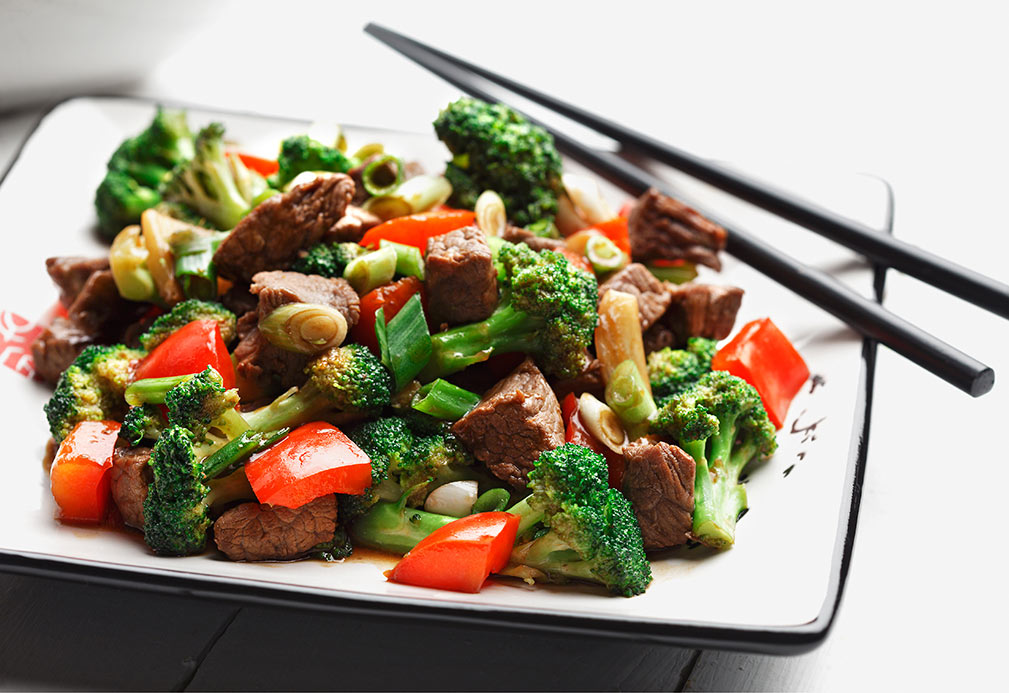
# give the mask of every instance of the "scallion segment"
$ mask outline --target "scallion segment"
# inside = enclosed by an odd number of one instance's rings
[[[406,386],[427,364],[432,354],[432,345],[419,294],[414,294],[397,314],[386,325],[384,314],[384,308],[380,308],[376,313],[375,330],[382,362],[393,374],[396,392]]]
[[[442,379],[436,379],[422,387],[417,393],[411,407],[417,410],[440,419],[451,421],[455,421],[463,417],[477,405],[481,399],[479,395],[459,387]]]
[[[395,274],[397,259],[396,251],[392,248],[386,247],[359,257],[350,262],[345,268],[343,276],[352,286],[359,295],[363,295],[378,287],[391,281]]]
[[[372,196],[381,196],[390,194],[400,186],[404,179],[404,171],[402,159],[389,154],[384,154],[367,165],[362,173],[362,182],[365,189]]]
[[[425,264],[420,249],[416,247],[382,239],[380,242],[380,248],[390,247],[396,252],[396,263],[395,270],[396,274],[415,277],[421,280],[425,279]]]
[[[217,300],[218,292],[216,269],[213,260],[214,253],[226,234],[209,232],[203,233],[188,229],[173,234],[170,244],[175,261],[175,277],[185,297],[210,301]]]
[[[606,385],[605,394],[606,402],[626,426],[633,428],[642,424],[656,411],[656,405],[648,390],[648,384],[642,377],[636,364],[631,358],[619,363]]]
[[[695,264],[685,261],[675,265],[668,265],[646,264],[647,269],[657,278],[662,281],[668,281],[675,284],[683,284],[696,278],[698,274]]]

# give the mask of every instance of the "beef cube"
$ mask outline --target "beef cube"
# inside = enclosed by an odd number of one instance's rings
[[[480,321],[489,317],[496,307],[498,299],[497,272],[493,264],[491,252],[482,232],[476,226],[470,226],[428,239],[426,254],[426,278],[425,282],[429,312],[436,323],[460,324]]]
[[[631,502],[640,525],[645,549],[650,550],[672,547],[686,542],[692,529],[692,518],[694,503],[693,494],[695,474],[695,463],[691,456],[678,447],[663,442],[651,443],[646,440],[640,440],[624,449],[625,469],[623,480],[623,492]]]
[[[631,263],[611,276],[599,286],[599,293],[600,299],[608,290],[618,290],[635,296],[638,302],[639,316],[642,331],[646,330],[665,313],[672,300],[672,296],[666,286],[660,281],[643,265],[639,263]]]
[[[663,317],[663,322],[676,334],[678,343],[685,343],[688,337],[702,337],[718,340],[726,338],[732,331],[737,313],[744,293],[742,289],[735,287],[691,283],[679,286],[669,285],[672,300],[666,313]]]
[[[148,493],[148,486],[153,480],[153,471],[148,464],[153,450],[149,447],[126,447],[119,443],[114,449],[110,476],[111,480],[111,495],[125,524],[132,527],[143,530],[144,526],[143,506]]]
[[[108,342],[119,341],[124,329],[139,318],[148,308],[147,304],[130,301],[122,298],[115,283],[111,270],[100,270],[91,274],[71,305],[67,307],[68,317],[75,326],[99,340]]]
[[[77,327],[66,318],[58,317],[35,339],[31,346],[35,372],[46,382],[54,385],[62,372],[66,369],[86,346],[94,343],[93,336]]]
[[[720,270],[721,264],[717,252],[724,249],[727,235],[725,229],[707,219],[693,209],[653,188],[642,195],[631,210],[628,225],[633,261],[645,262],[657,259],[672,260],[685,260]]]
[[[60,291],[60,303],[65,307],[71,306],[94,271],[109,270],[110,266],[108,258],[87,258],[72,256],[74,257],[51,257],[46,260],[46,270]]]
[[[220,297],[220,301],[226,308],[237,316],[241,316],[250,311],[255,311],[258,307],[258,298],[252,295],[247,284],[234,284]]]
[[[269,271],[257,273],[252,279],[251,293],[258,297],[258,310],[259,320],[263,319],[279,306],[289,303],[306,303],[326,305],[337,309],[344,315],[349,329],[356,324],[360,315],[360,304],[358,294],[344,278],[330,278],[287,271]]]
[[[343,173],[318,177],[295,187],[289,192],[275,196],[261,203],[244,218],[238,224],[220,245],[214,256],[214,261],[220,275],[229,279],[247,282],[259,271],[287,268],[297,257],[298,251],[315,244],[331,233],[341,219],[354,193],[354,182]]]
[[[327,494],[295,509],[280,506],[262,505],[254,502],[244,503],[224,512],[214,523],[214,539],[217,546],[231,560],[242,561],[290,560],[304,556],[321,544],[331,543],[334,539],[337,526],[337,503],[335,494]]]
[[[307,378],[304,371],[310,361],[309,356],[282,349],[273,345],[260,331],[257,327],[246,324],[242,327],[250,329],[241,339],[233,352],[236,374],[239,378],[242,400],[249,400],[276,395],[290,388],[303,385]]]
[[[522,364],[485,394],[476,408],[454,424],[452,429],[473,453],[494,475],[518,488],[523,488],[534,462],[542,452],[556,448],[564,443],[564,430],[560,407],[556,397],[546,380],[531,359],[526,359]]]

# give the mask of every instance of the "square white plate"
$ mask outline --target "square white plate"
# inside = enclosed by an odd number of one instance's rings
[[[654,582],[644,595],[625,600],[582,585],[528,587],[519,581],[494,580],[475,596],[391,584],[382,577],[394,559],[363,552],[337,565],[312,560],[279,564],[230,563],[211,550],[200,556],[169,559],[152,556],[137,534],[62,525],[53,519],[54,508],[41,462],[48,431],[41,410],[49,389],[23,374],[27,364],[17,354],[18,339],[57,299],[42,262],[51,255],[101,255],[106,249],[94,236],[93,194],[109,157],[121,140],[143,129],[152,115],[152,104],[134,99],[78,98],[59,105],[43,118],[0,185],[0,224],[10,241],[0,260],[0,336],[4,349],[0,367],[8,495],[0,510],[0,569],[108,582],[135,587],[331,609],[381,612],[396,616],[471,621],[554,630],[572,630],[701,646],[784,652],[807,650],[824,638],[839,602],[854,534],[868,427],[875,347],[829,315],[728,256],[722,274],[705,273],[704,280],[738,285],[747,290],[736,326],[769,315],[800,349],[819,385],[808,383],[792,404],[775,457],[748,470],[749,511],[739,524],[736,547],[721,553],[683,548],[663,553],[653,561]],[[833,273],[867,296],[874,296],[875,270],[848,251],[700,185],[671,178],[685,194],[809,263]],[[881,229],[889,229],[890,197],[886,183],[866,176],[802,176],[774,170],[768,177],[844,214]],[[272,157],[281,138],[306,130],[303,122],[190,108],[193,129],[217,119],[246,151]],[[447,154],[432,134],[407,134],[347,127],[351,149],[374,140],[436,172]]]

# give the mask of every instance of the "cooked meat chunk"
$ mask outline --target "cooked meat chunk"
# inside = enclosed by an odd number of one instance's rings
[[[333,541],[337,525],[337,503],[335,494],[328,494],[295,509],[278,506],[262,505],[252,502],[239,505],[226,511],[214,522],[214,538],[218,548],[231,560],[242,561],[288,560],[302,557],[321,544]]]
[[[259,314],[256,306],[252,306],[254,307],[241,315],[236,322],[236,334],[238,339],[242,340],[258,326]]]
[[[726,231],[691,208],[653,188],[642,195],[631,210],[628,226],[633,260],[643,262],[657,259],[674,260],[685,260],[720,270],[721,264],[717,253],[725,247]]]
[[[673,298],[666,286],[660,281],[643,265],[639,263],[631,263],[610,277],[598,287],[600,299],[608,290],[618,290],[635,296],[638,302],[639,316],[642,331],[646,330],[665,312]]]
[[[640,525],[645,549],[650,550],[672,547],[686,542],[692,529],[693,499],[695,464],[693,458],[678,447],[663,442],[653,443],[641,440],[625,448],[624,453],[626,464],[623,483],[623,491],[632,504]]]
[[[238,224],[220,245],[213,258],[220,275],[233,280],[249,281],[256,273],[265,270],[286,268],[297,256],[299,250],[317,243],[334,228],[342,217],[354,192],[354,182],[345,174],[318,177],[282,195],[277,195],[261,203]]]
[[[473,453],[494,475],[518,488],[525,487],[528,472],[533,468],[533,463],[543,451],[554,449],[564,443],[564,428],[559,404],[553,391],[531,359],[526,359],[522,364],[485,394],[476,408],[454,424],[452,429]]]
[[[58,317],[53,320],[52,324],[41,333],[31,345],[35,371],[42,379],[51,384],[55,384],[59,376],[87,345],[94,343],[94,339],[87,333],[73,325],[67,318]]]
[[[304,372],[309,360],[308,356],[279,348],[270,343],[257,327],[252,327],[239,342],[233,353],[235,363],[236,373],[242,381],[254,389],[250,391],[240,388],[243,400],[275,395],[295,386],[301,386],[307,379]]]
[[[322,240],[329,242],[359,242],[366,231],[381,223],[381,219],[375,215],[355,205],[348,205],[345,214]]]
[[[149,484],[153,481],[153,472],[148,464],[153,449],[148,447],[129,447],[117,446],[113,453],[113,464],[111,472],[111,494],[125,524],[143,530],[144,524],[143,506],[147,496]]]
[[[643,333],[643,343],[646,354],[672,346],[677,343],[676,335],[665,323],[660,320]]]
[[[525,243],[532,249],[538,251],[546,249],[555,250],[566,247],[565,241],[559,239],[545,238],[537,236],[532,232],[522,228],[510,225],[507,225],[501,237],[504,240],[513,243]]]
[[[603,377],[602,363],[597,359],[591,359],[583,372],[574,378],[563,380],[553,380],[552,386],[558,400],[562,401],[569,394],[579,395],[584,392],[592,394],[598,398],[603,399],[605,388]]]
[[[109,269],[110,265],[108,258],[86,258],[74,256],[70,257],[51,257],[46,260],[46,270],[60,291],[60,302],[65,307],[69,307],[77,297],[92,274],[98,271]]]
[[[263,319],[279,306],[289,303],[306,303],[327,305],[339,310],[347,320],[348,329],[356,324],[360,315],[360,304],[358,294],[344,278],[330,278],[287,271],[268,271],[255,274],[249,291],[258,297],[258,311],[259,319]]]
[[[73,302],[67,309],[69,319],[80,329],[96,337],[111,341],[117,341],[125,328],[140,317],[148,308],[147,304],[129,301],[121,297],[110,270],[100,270],[91,274]]]
[[[250,311],[255,311],[258,306],[258,298],[252,295],[247,285],[243,284],[234,284],[220,297],[220,301],[226,308],[237,316],[241,316]]]
[[[672,301],[661,321],[676,335],[676,342],[683,345],[688,337],[702,337],[719,340],[727,337],[732,331],[737,313],[742,301],[743,290],[735,287],[691,283],[679,286],[668,284]]]
[[[470,226],[428,239],[426,253],[426,278],[425,282],[429,312],[434,321],[455,324],[474,322],[487,318],[494,310],[497,304],[497,272],[494,266],[491,252],[482,232],[476,226]]]

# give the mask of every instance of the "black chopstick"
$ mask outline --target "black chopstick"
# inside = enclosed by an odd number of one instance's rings
[[[729,239],[727,249],[734,256],[840,319],[865,336],[875,339],[958,388],[976,397],[991,390],[995,375],[991,368],[888,311],[817,269],[808,266],[768,245],[754,236],[699,207],[694,206],[700,213],[726,228]],[[596,151],[541,123],[537,123],[551,132],[559,149],[607,178],[631,194],[637,195],[654,186],[668,195],[666,184],[630,163],[614,155]],[[432,53],[424,46],[374,24],[368,24],[364,30],[392,48],[467,93],[487,101],[500,101],[478,86],[467,70]]]
[[[837,242],[881,264],[898,270],[1001,316],[1009,319],[1009,286],[889,235],[881,234],[869,227],[760,181],[654,139],[461,59],[380,26],[370,24],[366,29],[371,35],[393,37],[422,49],[442,59],[612,138],[624,146],[636,150],[752,204]]]

